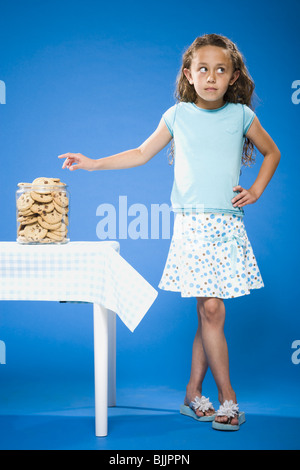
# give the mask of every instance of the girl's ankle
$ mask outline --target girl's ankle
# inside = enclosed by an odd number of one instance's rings
[[[237,400],[235,392],[232,390],[228,390],[230,391],[219,392],[218,398],[221,405],[222,404],[227,400],[229,401],[231,400],[234,402],[232,403],[237,403]]]
[[[186,388],[186,397],[190,398],[192,401],[197,396],[201,397],[202,395],[202,389],[198,387],[193,386],[192,384],[188,384]]]

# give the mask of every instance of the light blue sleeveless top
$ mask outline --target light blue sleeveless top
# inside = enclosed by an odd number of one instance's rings
[[[242,158],[242,152],[246,134],[256,114],[247,105],[226,102],[222,107],[212,110],[200,108],[191,102],[179,102],[167,110],[162,116],[174,140],[175,153],[174,158],[174,180],[171,195],[172,210],[176,212],[222,212],[244,216],[243,208],[233,207],[231,201],[238,191],[233,191],[233,187],[238,185]]]

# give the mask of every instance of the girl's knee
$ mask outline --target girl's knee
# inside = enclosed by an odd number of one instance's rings
[[[200,315],[201,320],[206,321],[211,323],[215,323],[224,322],[225,315],[225,311],[224,304],[223,300],[218,298],[205,298],[201,297],[203,298],[198,298],[198,311]]]

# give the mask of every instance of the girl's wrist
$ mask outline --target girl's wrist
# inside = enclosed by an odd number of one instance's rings
[[[93,165],[91,171],[101,170],[102,168],[101,159],[102,161],[101,157],[100,159],[94,159],[93,161]]]
[[[251,191],[254,195],[257,198],[255,199],[259,199],[259,198],[261,195],[263,191],[261,191],[257,188],[255,186],[251,186],[250,191],[251,189]]]

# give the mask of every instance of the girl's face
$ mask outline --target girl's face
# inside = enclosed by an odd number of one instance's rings
[[[197,99],[195,104],[201,107],[209,109],[215,109],[225,104],[223,97],[227,90],[239,77],[239,70],[234,73],[229,51],[220,47],[214,46],[202,46],[194,53],[190,69],[185,68],[184,73],[188,80],[194,87],[197,94]]]

